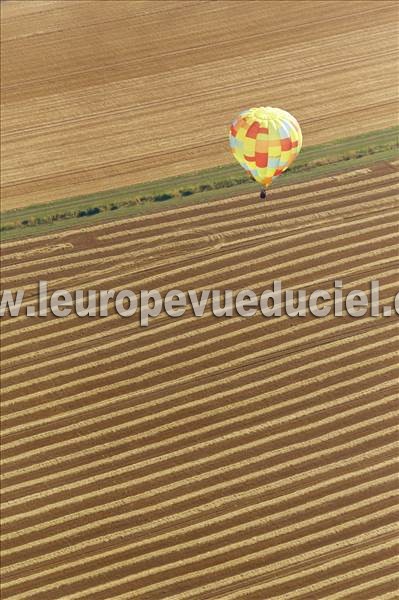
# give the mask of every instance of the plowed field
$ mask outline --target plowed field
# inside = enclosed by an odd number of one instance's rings
[[[393,318],[230,318],[217,319],[208,312],[200,319],[189,313],[177,320],[160,315],[146,328],[139,328],[136,318],[35,318],[17,317],[3,321],[3,598],[18,600],[104,599],[181,600],[234,600],[387,599],[396,597],[397,516],[397,327]],[[261,291],[280,278],[285,288],[331,289],[334,279],[343,279],[345,289],[368,289],[371,278],[380,280],[382,302],[389,303],[397,290],[398,204],[398,175],[393,165],[385,163],[370,169],[368,174],[328,178],[271,191],[266,205],[249,195],[6,244],[3,249],[2,288],[25,288],[27,302],[35,299],[37,279],[48,279],[50,289],[224,289]],[[382,3],[373,3],[377,14]]]
[[[228,122],[247,105],[275,105],[290,111],[300,120],[307,145],[391,126],[397,98],[397,2],[385,1],[332,1],[252,2],[166,0],[162,2],[124,1],[34,0],[2,3],[2,210],[87,193],[101,191],[231,162],[226,139]]]

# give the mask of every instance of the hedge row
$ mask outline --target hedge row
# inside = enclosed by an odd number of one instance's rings
[[[173,191],[121,200],[106,202],[98,206],[93,206],[83,209],[71,209],[60,212],[51,213],[40,216],[33,216],[26,219],[19,219],[5,224],[1,226],[0,231],[6,231],[21,227],[26,227],[47,224],[63,220],[91,216],[109,211],[114,211],[124,207],[142,206],[148,203],[161,202],[176,198],[186,197],[201,192],[230,187],[243,183],[248,182],[248,177],[244,175],[241,177],[221,180],[209,183]]]
[[[125,207],[141,206],[150,203],[167,201],[174,198],[180,198],[211,190],[229,188],[249,181],[248,176],[244,174],[240,177],[233,177],[229,178],[172,191],[166,191],[162,193],[119,200],[106,202],[98,206],[93,206],[83,209],[72,209],[41,216],[36,216],[25,219],[20,219],[4,224],[0,227],[0,231],[5,231],[15,229],[21,227],[26,227],[44,224],[50,224],[57,221],[75,218],[80,218],[116,210]],[[378,146],[365,148],[360,150],[349,151],[339,156],[331,156],[295,164],[289,169],[293,172],[301,172],[316,167],[348,160],[359,158],[382,151],[394,148],[397,144],[391,143]]]

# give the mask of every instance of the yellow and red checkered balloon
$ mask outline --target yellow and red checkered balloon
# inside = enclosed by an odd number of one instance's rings
[[[302,146],[302,134],[298,121],[289,113],[281,109],[270,107],[260,107],[249,109],[241,112],[231,125],[229,137],[230,145],[233,155],[240,164],[257,182],[266,187],[272,182],[273,178],[278,176],[287,169],[299,153]]]

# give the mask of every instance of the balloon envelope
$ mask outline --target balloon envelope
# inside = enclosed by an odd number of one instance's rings
[[[302,146],[302,134],[298,121],[289,113],[281,109],[270,107],[258,107],[243,111],[233,122],[230,127],[229,141],[233,155],[243,168],[248,171],[257,182],[266,187],[272,182],[273,178],[279,175],[287,169],[299,153]]]

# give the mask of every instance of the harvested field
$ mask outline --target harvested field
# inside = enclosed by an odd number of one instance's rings
[[[126,320],[113,313],[109,318],[5,318],[2,323],[3,355],[3,598],[18,600],[104,599],[181,600],[252,599],[308,600],[312,598],[394,599],[397,588],[397,374],[397,326],[394,317],[274,319],[237,317],[217,319],[208,310],[200,320],[189,313],[177,320],[160,315],[146,328],[140,328],[135,317]],[[37,279],[48,279],[50,291],[57,289],[231,289],[265,290],[274,279],[281,279],[285,288],[331,289],[335,278],[343,279],[345,289],[368,290],[371,278],[380,280],[382,302],[389,304],[397,290],[398,194],[399,175],[394,165],[384,162],[365,171],[270,190],[270,203],[262,204],[251,194],[51,235],[3,244],[2,288],[25,288],[27,303],[35,300]]]
[[[300,119],[306,145],[391,126],[397,93],[397,2],[385,1],[295,1],[278,3],[222,1],[217,2],[174,0],[158,2],[31,0],[27,2],[5,2],[2,7],[2,141],[3,145],[2,184],[3,210],[66,197],[102,191],[227,163],[231,160],[226,138],[227,125],[237,112],[249,105],[266,104],[284,107]]]

